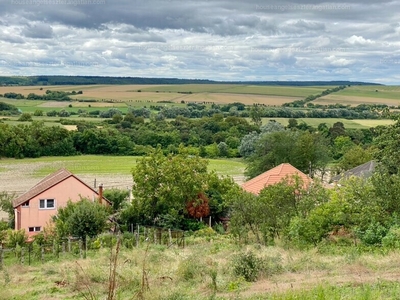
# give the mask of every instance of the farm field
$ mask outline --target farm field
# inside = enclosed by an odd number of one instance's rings
[[[339,103],[340,104],[355,106],[365,103],[366,104],[385,104],[389,106],[400,106],[400,86],[352,86],[345,89],[335,93],[316,99],[313,103],[326,105]]]
[[[74,95],[70,98],[75,99],[115,100],[115,102],[140,101],[170,101],[179,103],[180,101],[197,102],[209,101],[217,103],[224,103],[241,102],[246,104],[259,103],[263,103],[269,105],[278,105],[300,99],[306,97],[311,94],[317,94],[328,88],[327,86],[313,87],[307,87],[289,86],[285,87],[279,86],[258,86],[219,84],[185,84],[181,85],[99,85],[77,86],[44,86],[42,91],[39,86],[22,86],[0,87],[0,94],[11,92],[20,93],[26,96],[30,93],[43,94],[47,90],[70,91],[82,91],[83,95]],[[218,94],[211,97],[210,94]]]
[[[92,184],[95,179],[97,183],[103,183],[106,188],[129,188],[132,184],[131,168],[135,166],[136,162],[141,157],[129,156],[113,156],[91,155],[81,155],[83,156],[30,158],[20,159],[0,159],[0,191],[14,191],[19,194],[29,189],[44,177],[60,168],[66,168],[87,183]],[[239,183],[244,181],[243,173],[245,166],[243,161],[239,159],[209,159],[209,170],[215,170],[218,174],[231,176]]]
[[[342,122],[346,128],[353,129],[365,129],[381,125],[385,126],[393,124],[395,122],[392,120],[377,120],[373,119],[369,120],[362,119],[358,120],[352,120],[336,118],[300,118],[296,119],[299,123],[304,122],[311,126],[316,128],[320,123],[325,123],[330,126],[337,122]],[[271,120],[275,120],[285,126],[288,125],[289,118],[263,118],[263,124],[265,124]]]
[[[263,299],[279,300],[338,299],[364,300],[369,299],[400,299],[399,269],[400,257],[398,252],[394,251],[388,254],[360,254],[350,247],[343,249],[341,254],[322,254],[316,249],[301,251],[274,246],[250,245],[240,245],[229,235],[219,236],[212,233],[207,236],[190,236],[185,238],[186,248],[170,247],[150,244],[146,251],[146,245],[129,249],[123,246],[118,256],[116,283],[117,299],[167,299],[196,300],[217,299],[221,300],[238,299],[256,300]],[[71,254],[43,263],[37,262],[30,266],[26,264],[4,265],[3,272],[1,299],[37,300],[42,299],[105,299],[107,295],[110,257],[110,249],[105,247],[98,250],[88,250],[88,259],[81,259],[76,255]],[[267,264],[266,270],[260,274],[255,282],[248,282],[236,272],[245,272],[235,268],[239,257],[243,257],[243,253],[255,253],[258,258]],[[142,283],[144,270],[146,282]]]

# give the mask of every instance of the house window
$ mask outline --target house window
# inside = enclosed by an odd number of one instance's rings
[[[55,200],[53,199],[40,199],[39,208],[42,209],[54,209],[55,207]]]
[[[29,227],[29,232],[39,232],[41,228],[40,226],[36,227]]]
[[[29,201],[26,201],[26,202],[22,204],[22,207],[29,207]]]

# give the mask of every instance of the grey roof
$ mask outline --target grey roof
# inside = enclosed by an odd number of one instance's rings
[[[372,160],[347,171],[335,176],[330,180],[334,181],[338,181],[343,178],[347,178],[353,176],[359,177],[366,178],[370,177],[373,173],[377,164],[376,162]]]

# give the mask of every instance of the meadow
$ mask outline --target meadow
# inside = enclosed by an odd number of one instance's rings
[[[89,184],[93,184],[95,180],[99,183],[103,183],[106,188],[130,188],[133,183],[131,171],[141,157],[131,156],[115,156],[93,155],[80,155],[82,156],[58,157],[48,157],[17,159],[5,158],[0,160],[0,191],[16,192],[18,194],[23,193],[34,185],[44,177],[53,172],[61,168],[66,168],[85,182]],[[218,175],[231,176],[239,183],[244,182],[244,174],[245,165],[242,159],[209,159],[209,171],[215,171]]]
[[[352,86],[347,88],[336,93],[331,94],[317,99],[312,103],[326,105],[339,103],[340,104],[355,106],[365,103],[366,104],[385,104],[389,106],[400,106],[400,86]]]
[[[354,247],[347,247],[333,246],[300,251],[285,248],[278,240],[276,246],[250,245],[239,244],[230,234],[219,235],[207,228],[185,238],[186,247],[142,243],[139,247],[127,248],[123,242],[116,261],[116,294],[114,299],[154,299],[167,300],[246,299],[250,300],[263,299],[279,300],[338,299],[370,300],[381,299],[400,299],[399,269],[400,257],[398,251],[382,254],[377,250],[370,253],[360,252]],[[106,299],[110,288],[109,281],[111,252],[110,248],[104,247],[97,250],[89,250],[86,259],[80,259],[79,255],[67,254],[48,260],[43,263],[37,260],[30,266],[23,264],[6,264],[0,274],[1,299],[39,300],[50,299]],[[335,247],[342,253],[329,252]],[[248,274],[254,275],[255,279],[249,280]],[[248,263],[248,257],[252,257],[253,264]]]

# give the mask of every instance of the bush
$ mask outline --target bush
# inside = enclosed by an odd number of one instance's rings
[[[29,113],[24,113],[19,117],[18,121],[32,121],[32,115]]]
[[[400,227],[397,225],[391,227],[388,232],[384,238],[382,238],[382,246],[386,248],[399,249],[400,247]]]
[[[270,276],[281,272],[282,270],[281,261],[280,257],[268,257],[264,258],[258,257],[252,252],[250,251],[246,253],[241,253],[235,256],[233,260],[233,270],[235,275],[242,277],[248,282],[254,282],[262,275],[266,276]]]
[[[236,276],[242,277],[248,282],[255,282],[258,278],[262,269],[262,265],[263,263],[262,259],[257,257],[253,252],[249,252],[245,253],[241,253],[235,256],[233,262],[233,271]]]
[[[358,231],[358,236],[363,243],[367,245],[378,245],[382,243],[382,239],[387,235],[388,229],[383,226],[380,223],[372,222],[365,231],[359,232]]]
[[[8,239],[7,246],[10,248],[15,248],[18,246],[22,247],[23,246],[26,244],[28,236],[26,235],[25,230],[21,229],[23,230],[9,230],[8,233]]]
[[[216,236],[217,234],[213,229],[209,227],[205,227],[205,228],[198,230],[194,233],[194,236],[199,237],[209,237]]]
[[[189,281],[193,280],[198,277],[202,276],[202,272],[205,266],[200,263],[199,257],[193,256],[191,256],[180,263],[177,271],[180,278],[185,281]]]

